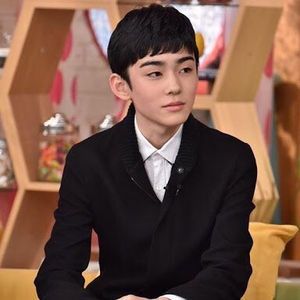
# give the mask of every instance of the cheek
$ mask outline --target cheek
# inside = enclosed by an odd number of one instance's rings
[[[193,82],[193,84],[191,86],[191,92],[192,94],[196,94],[198,83],[198,78],[196,78]]]
[[[149,111],[153,108],[151,107],[155,107],[155,102],[156,94],[153,90],[153,88],[151,89],[150,90],[148,86],[142,86],[142,85],[137,88],[136,88],[132,94],[132,99],[136,106],[137,108],[138,106],[140,110],[146,111],[148,110]]]
[[[135,82],[135,86],[133,88],[133,93],[137,95],[141,95],[145,96],[149,95],[146,93],[154,89],[153,88],[153,87],[143,80],[138,80]]]
[[[196,95],[197,88],[197,84],[193,85],[195,84],[191,84],[186,88],[185,92],[187,96],[188,94],[189,98],[194,98],[191,96]]]
[[[191,92],[196,92],[198,83],[198,77],[195,75],[191,76],[189,76],[184,79],[183,84],[187,92],[193,93]]]

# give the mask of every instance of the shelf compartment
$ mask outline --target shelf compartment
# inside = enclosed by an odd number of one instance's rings
[[[45,243],[49,237],[53,222],[53,212],[57,204],[57,194],[55,193],[33,192],[20,190],[17,194],[4,234],[1,241],[0,261],[1,267],[36,268],[40,265]]]

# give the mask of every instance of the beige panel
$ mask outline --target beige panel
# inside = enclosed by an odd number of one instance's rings
[[[193,108],[196,109],[200,109],[207,110],[212,108],[213,102],[213,97],[209,95],[205,95],[203,96],[197,95],[195,99],[194,106]]]
[[[12,94],[20,94],[49,93],[57,67],[64,45],[66,37],[69,31],[74,12],[73,10],[38,9],[35,9],[31,20],[29,26],[23,48],[18,63],[10,92]],[[48,27],[51,22],[51,29]]]
[[[278,193],[276,189],[267,151],[258,119],[256,108],[254,103],[237,103],[233,102],[231,103],[226,102],[227,103],[215,103],[212,110],[213,119],[217,128],[242,140],[250,144],[256,158],[258,170],[258,182],[254,198],[255,202],[259,202],[261,208],[257,207],[255,214],[257,218],[256,221],[271,221],[271,219],[261,219],[261,216],[271,217],[273,212],[274,206],[278,199]],[[265,207],[269,205],[263,203],[263,201],[270,203],[270,207]]]
[[[268,56],[270,52],[274,35],[280,15],[281,11],[280,7],[249,6],[240,6],[235,26],[232,33],[230,43],[225,53],[213,90],[213,96],[218,101],[224,101],[247,102],[253,101],[256,94],[261,75]]]
[[[33,182],[29,182],[26,186],[26,190],[31,191],[52,192],[58,192],[59,190],[60,184],[58,183],[47,182],[31,181]]]

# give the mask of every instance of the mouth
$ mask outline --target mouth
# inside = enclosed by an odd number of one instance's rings
[[[175,101],[177,102],[171,102],[163,106],[163,108],[167,109],[169,111],[179,111],[184,107],[185,103],[180,101]]]
[[[175,102],[171,102],[163,106],[164,108],[171,107],[183,106],[185,104],[183,102],[179,101]]]

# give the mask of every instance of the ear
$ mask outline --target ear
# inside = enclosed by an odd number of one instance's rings
[[[131,90],[127,82],[119,75],[115,73],[114,73],[110,75],[109,81],[110,87],[115,96],[123,100],[130,100],[131,98]]]

